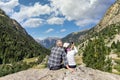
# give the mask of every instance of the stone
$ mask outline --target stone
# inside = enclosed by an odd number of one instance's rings
[[[104,72],[97,70],[91,69],[93,68],[89,68],[82,66],[78,66],[75,70],[75,72],[72,72],[67,69],[54,70],[50,70],[46,68],[47,69],[29,69],[24,71],[20,71],[20,72],[8,75],[0,78],[0,80],[120,80],[120,75],[118,75],[110,73]]]

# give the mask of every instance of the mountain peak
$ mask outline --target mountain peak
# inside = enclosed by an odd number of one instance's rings
[[[103,18],[100,22],[95,28],[95,29],[98,33],[100,31],[109,25],[118,23],[119,21],[120,23],[120,0],[118,0],[108,9]]]
[[[61,39],[57,37],[49,37],[47,38],[42,40],[38,39],[35,40],[42,45],[47,48],[49,48],[55,44],[56,40]]]

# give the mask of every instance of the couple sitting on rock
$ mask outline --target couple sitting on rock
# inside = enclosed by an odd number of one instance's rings
[[[75,59],[74,61],[74,56],[78,51],[74,45],[73,41],[72,43],[64,43],[64,45],[62,45],[62,41],[61,40],[57,40],[56,42],[56,46],[51,49],[51,53],[48,60],[48,68],[51,70],[57,70],[62,68],[66,68],[70,70],[70,71],[74,71],[74,69],[76,66]]]

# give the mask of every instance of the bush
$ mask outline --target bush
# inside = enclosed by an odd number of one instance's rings
[[[3,76],[13,73],[20,71],[25,70],[31,67],[31,66],[24,62],[16,62],[18,63],[8,64],[4,64],[0,65],[0,77]]]
[[[120,72],[120,65],[115,65],[114,68]]]
[[[120,64],[120,60],[116,59],[115,60],[114,59],[115,63]]]
[[[88,67],[95,68],[93,69],[98,69],[104,71],[111,72],[112,68],[111,61],[111,59],[106,59],[106,55],[109,55],[109,50],[110,52],[109,48],[106,47],[104,41],[104,40],[101,36],[97,39],[91,40],[89,40],[88,44],[85,49],[83,53],[83,61],[86,65]]]

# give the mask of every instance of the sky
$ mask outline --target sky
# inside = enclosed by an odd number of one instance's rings
[[[44,39],[48,37],[58,37],[62,38],[69,34],[73,32],[83,31],[84,30],[89,29],[95,26],[101,20],[104,15],[106,11],[115,1],[116,0],[0,0],[0,8],[4,10],[8,16],[14,19],[19,22],[24,29],[35,39]]]

